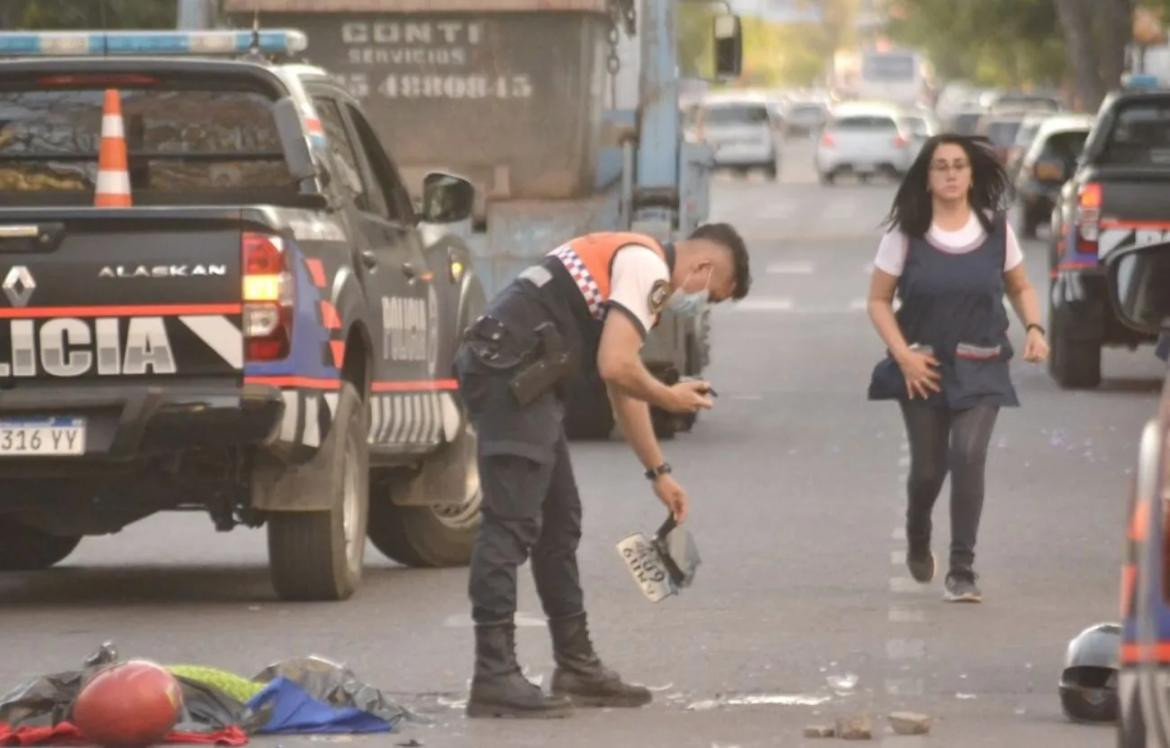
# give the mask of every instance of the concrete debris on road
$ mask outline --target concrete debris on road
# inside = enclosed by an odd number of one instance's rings
[[[909,712],[895,712],[887,716],[891,725],[897,735],[925,735],[929,733],[931,725],[931,718],[927,715]]]
[[[868,714],[861,714],[836,719],[836,735],[843,740],[871,740],[873,735],[872,720]]]
[[[804,728],[803,735],[806,738],[831,738],[835,736],[835,727],[826,725],[809,725]]]

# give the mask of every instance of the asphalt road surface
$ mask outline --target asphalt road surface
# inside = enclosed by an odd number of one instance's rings
[[[790,144],[780,183],[720,176],[713,190],[713,217],[739,225],[750,245],[756,282],[748,300],[715,313],[714,363],[708,373],[722,396],[693,432],[667,445],[667,454],[693,501],[692,528],[704,560],[694,587],[655,606],[641,597],[613,548],[622,536],[656,528],[663,515],[634,458],[620,442],[575,444],[573,456],[585,504],[582,571],[597,648],[610,666],[655,690],[655,703],[639,711],[582,711],[570,719],[540,723],[467,721],[462,714],[473,654],[464,570],[411,570],[394,565],[370,549],[371,565],[359,595],[344,604],[287,604],[275,600],[268,583],[264,534],[243,530],[217,535],[203,516],[156,516],[114,536],[86,540],[65,563],[46,573],[0,575],[0,691],[34,674],[71,669],[104,640],[114,640],[124,655],[224,667],[250,676],[274,660],[313,653],[342,661],[429,720],[392,735],[351,740],[382,747],[415,740],[426,746],[796,746],[825,744],[801,738],[802,727],[861,712],[874,716],[876,743],[895,746],[1111,746],[1112,729],[1071,724],[1061,715],[1056,687],[1066,642],[1086,625],[1116,618],[1124,507],[1141,426],[1151,414],[1163,369],[1148,349],[1107,353],[1104,386],[1092,392],[1062,392],[1039,366],[1012,364],[1023,407],[1002,413],[992,442],[986,507],[977,563],[986,602],[976,607],[943,604],[941,580],[924,587],[909,581],[902,559],[903,484],[909,458],[896,406],[864,400],[869,371],[883,350],[863,311],[870,263],[894,187],[888,183],[817,185],[808,143]],[[519,652],[531,676],[549,681],[552,659],[530,576],[522,573]],[[896,737],[883,717],[898,708],[926,713],[935,720],[929,738]],[[1046,284],[1042,242],[1025,245],[1030,277],[1042,292]],[[936,551],[944,559],[949,525],[945,492],[936,510]],[[257,744],[308,745],[321,739],[269,739]]]

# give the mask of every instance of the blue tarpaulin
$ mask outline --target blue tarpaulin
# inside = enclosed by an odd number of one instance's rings
[[[263,727],[259,729],[258,733],[367,733],[390,732],[393,726],[380,717],[353,707],[335,707],[313,697],[297,684],[286,678],[280,677],[268,684],[266,688],[246,704],[254,712],[271,709],[271,717]]]

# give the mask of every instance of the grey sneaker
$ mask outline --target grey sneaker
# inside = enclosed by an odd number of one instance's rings
[[[976,583],[977,575],[971,569],[953,569],[947,575],[945,582],[945,589],[944,600],[951,602],[957,602],[978,603],[982,601],[982,594]]]
[[[925,584],[932,581],[936,572],[936,565],[935,558],[929,547],[929,543],[921,544],[912,542],[907,545],[906,563],[911,575],[917,582]]]

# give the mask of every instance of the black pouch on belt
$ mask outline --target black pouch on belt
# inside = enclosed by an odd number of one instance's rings
[[[551,390],[570,375],[572,367],[572,357],[554,323],[544,322],[534,329],[539,341],[537,348],[538,355],[532,362],[524,365],[509,383],[512,394],[521,406],[525,406],[533,402]]]
[[[505,371],[515,368],[530,356],[532,351],[519,346],[504,324],[499,320],[489,315],[482,315],[464,332],[464,343],[483,366],[496,371]]]

